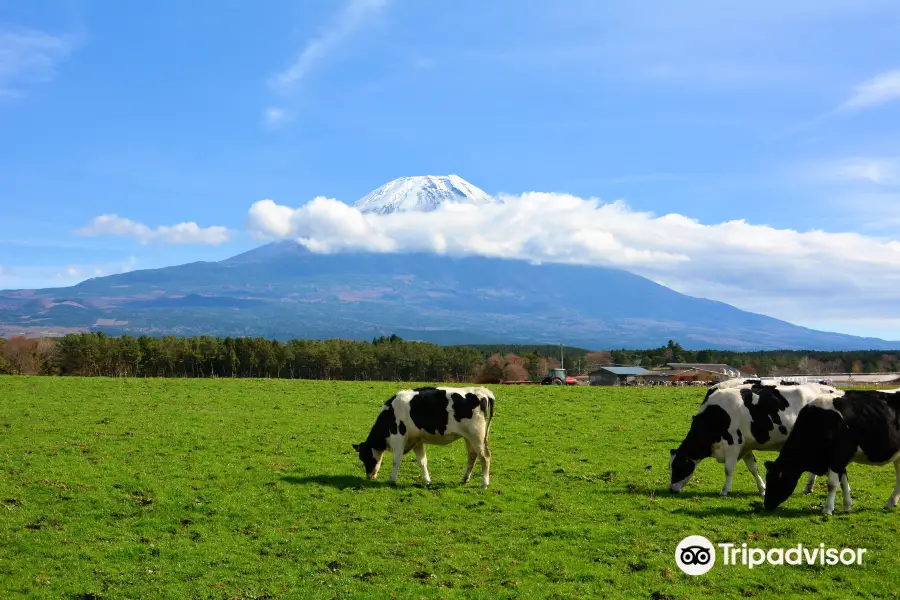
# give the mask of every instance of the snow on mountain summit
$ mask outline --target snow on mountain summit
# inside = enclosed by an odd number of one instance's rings
[[[435,210],[442,202],[450,202],[479,205],[495,203],[495,199],[480,189],[456,175],[434,176],[429,175],[398,178],[372,191],[353,205],[363,213],[371,213],[383,215],[397,212],[418,211],[426,212]]]

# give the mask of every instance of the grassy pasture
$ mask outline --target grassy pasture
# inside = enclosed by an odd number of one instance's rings
[[[496,387],[497,407],[491,435],[493,463],[491,488],[479,487],[479,465],[469,486],[458,485],[466,462],[463,443],[428,449],[433,486],[423,488],[412,454],[404,462],[398,487],[388,487],[389,461],[378,482],[368,482],[349,444],[363,440],[382,403],[398,388],[398,384],[269,380],[129,380],[58,378],[0,378],[0,598],[599,598],[795,597],[813,593],[823,598],[896,597],[900,575],[899,515],[881,509],[893,485],[893,469],[850,466],[856,512],[828,518],[818,515],[824,499],[823,480],[811,496],[794,495],[775,515],[761,512],[752,477],[739,464],[732,497],[721,499],[722,466],[706,460],[682,496],[666,492],[668,449],[678,444],[703,397],[704,389]],[[681,573],[674,562],[675,545],[689,534],[767,548],[825,544],[869,548],[864,566],[738,568],[717,566],[708,574],[694,579]]]

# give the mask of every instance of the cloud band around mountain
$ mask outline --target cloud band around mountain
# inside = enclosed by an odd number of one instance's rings
[[[893,316],[900,297],[900,243],[857,234],[780,229],[739,220],[709,225],[679,214],[658,215],[633,210],[622,201],[608,203],[564,194],[530,193],[499,197],[503,202],[480,206],[446,203],[431,212],[403,212],[384,215],[366,214],[336,199],[318,197],[296,209],[267,200],[255,203],[248,212],[247,226],[257,236],[279,239],[292,238],[315,253],[354,251],[381,252],[425,252],[604,266],[627,269],[688,294],[722,300],[752,310],[794,319],[845,317],[851,307],[856,315],[862,306],[867,317]]]

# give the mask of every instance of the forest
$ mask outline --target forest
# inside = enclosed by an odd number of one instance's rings
[[[404,340],[395,335],[375,338],[370,342],[340,339],[279,341],[262,338],[113,336],[97,333],[70,334],[60,338],[26,338],[0,339],[0,374],[130,377],[235,377],[496,383],[502,380],[538,380],[563,360],[570,375],[586,375],[603,364],[638,365],[652,370],[673,362],[724,363],[761,376],[810,375],[845,373],[900,372],[900,352],[868,351],[837,352],[821,351],[780,351],[738,352],[711,350],[687,350],[674,340],[656,349],[595,351],[552,345],[496,345],[446,346]]]

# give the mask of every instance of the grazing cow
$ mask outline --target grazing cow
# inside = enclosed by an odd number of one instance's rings
[[[403,455],[411,450],[415,452],[425,483],[430,484],[431,480],[427,467],[425,444],[446,445],[460,438],[465,438],[468,455],[468,466],[462,479],[463,485],[470,480],[476,459],[480,458],[482,467],[482,487],[488,488],[491,452],[488,447],[489,428],[493,417],[495,398],[491,391],[483,387],[441,388],[426,387],[409,390],[402,390],[384,404],[366,440],[362,443],[353,445],[365,467],[368,478],[374,480],[378,474],[384,452],[389,448],[393,454],[393,469],[390,479],[392,483],[396,482]]]
[[[819,475],[827,475],[828,497],[822,512],[828,515],[833,514],[838,484],[842,487],[844,510],[851,511],[852,503],[846,469],[850,462],[879,466],[894,463],[896,479],[895,487],[884,508],[894,508],[900,499],[900,396],[893,390],[888,392],[868,391],[846,391],[842,396],[824,395],[811,402],[801,410],[792,431],[776,460],[766,462],[767,484],[764,505],[769,510],[774,510],[792,495],[801,473],[805,471]]]
[[[787,437],[801,408],[822,394],[840,394],[835,388],[818,384],[790,385],[769,385],[757,379],[743,381],[738,379],[725,381],[710,387],[698,413],[694,416],[688,434],[679,447],[670,451],[670,491],[679,493],[690,479],[698,463],[709,456],[724,464],[726,479],[720,495],[727,496],[731,490],[732,476],[738,460],[742,459],[754,477],[760,494],[765,494],[765,484],[758,472],[758,467],[753,450],[770,451],[780,449]],[[816,476],[811,474],[804,493],[811,493]]]

